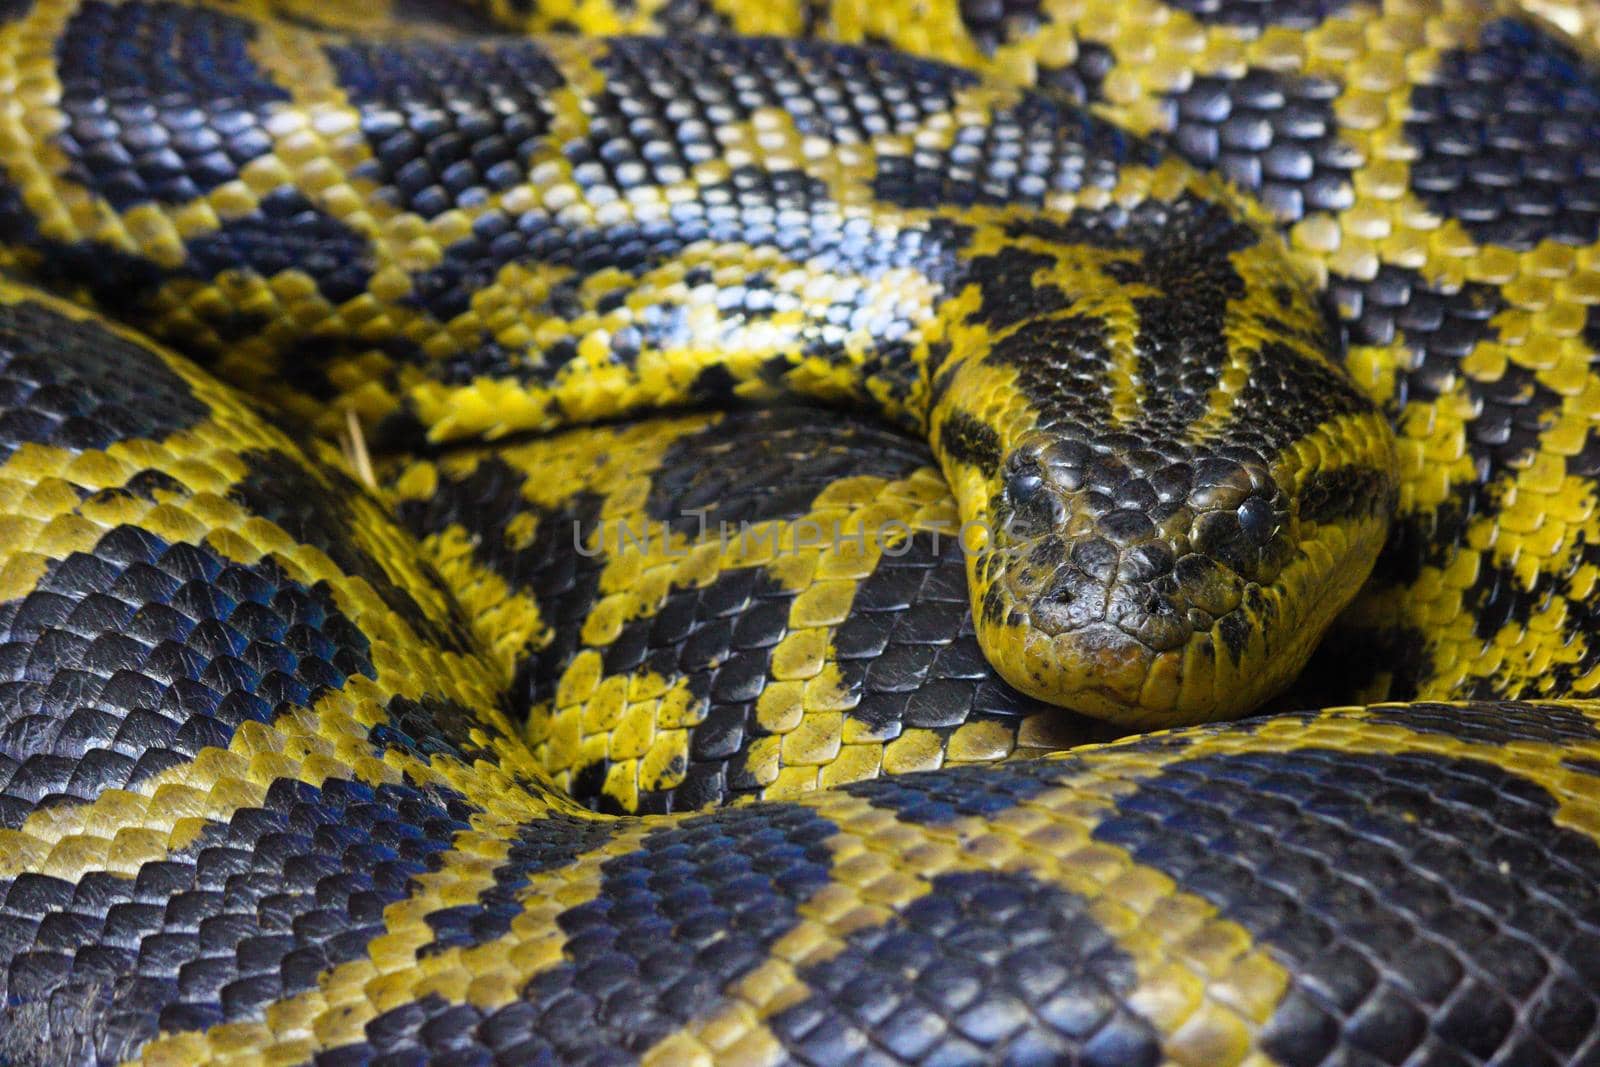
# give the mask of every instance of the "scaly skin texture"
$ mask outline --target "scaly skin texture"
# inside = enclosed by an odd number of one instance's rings
[[[1081,111],[941,65],[810,42],[638,38],[375,42],[195,8],[45,4],[17,22],[10,55],[18,70],[44,59],[60,89],[18,82],[13,207],[0,220],[22,270],[78,291],[321,425],[344,409],[365,414],[382,444],[413,434],[437,441],[555,427],[725,396],[792,395],[864,406],[927,437],[954,491],[972,551],[968,582],[980,645],[1008,682],[1033,696],[1134,727],[1244,714],[1289,683],[1376,559],[1394,497],[1392,439],[1377,410],[1335,364],[1342,345],[1303,271],[1260,212],[1205,175]],[[146,60],[105,52],[127,39]]]
[[[471,19],[293,3],[193,9],[89,3],[0,5],[0,210],[8,265],[181,344],[249,394],[91,310],[3,281],[0,294],[0,1062],[1073,1062],[1103,1064],[1592,1063],[1600,1059],[1600,711],[1588,693],[1589,341],[1587,137],[1588,71],[1554,36],[1486,21],[1491,10],[1237,5],[873,9],[885,35],[1095,99],[1256,192],[1304,255],[1276,296],[1270,235],[1230,195],[1166,162],[1130,180],[1132,142],[1102,141],[1117,173],[1102,202],[1072,204],[1080,223],[1126,211],[1110,254],[1098,230],[1021,232],[932,320],[947,330],[938,368],[888,344],[930,291],[915,277],[847,263],[890,307],[826,286],[748,238],[732,258],[655,289],[656,230],[607,243],[631,268],[497,261],[494,213],[517,193],[494,168],[528,140],[523,104],[493,92],[459,109],[428,97],[451,53],[410,44],[402,65],[339,35],[459,37]],[[1340,641],[1396,653],[1311,697],[1378,688],[1482,697],[1294,712],[1095,745],[1096,728],[1010,689],[977,658],[960,553],[932,547],[982,480],[982,428],[1004,441],[984,503],[1027,537],[1030,506],[1093,517],[1085,545],[1125,536],[1107,490],[1158,494],[1172,457],[1145,458],[1137,434],[1213,434],[1226,469],[1194,470],[1183,521],[1231,571],[1280,565],[1271,537],[1248,558],[1210,526],[1226,515],[1246,535],[1298,470],[1338,477],[1294,488],[1289,518],[1382,501],[1383,435],[1341,441],[1342,399],[1300,282],[1331,293],[1355,342],[1346,364],[1399,428],[1400,528]],[[738,352],[813,316],[860,346],[740,373],[609,396],[557,381],[451,383],[476,358],[514,363],[539,343],[620,383],[591,338],[642,346],[707,327],[675,286],[738,293]],[[374,473],[301,433],[361,411],[389,446],[453,415],[479,428],[585,418],[684,390],[764,392],[776,387],[877,410],[878,424],[816,410],[698,414],[381,457]],[[534,15],[594,30],[771,18],[774,31],[860,34],[864,11],[583,5]],[[733,173],[786,136],[754,120],[711,154],[729,179],[703,194],[706,218],[739,219],[772,192]],[[1085,389],[1029,391],[1027,359],[1006,378],[995,352],[1025,331],[1073,338]],[[984,236],[1000,226],[955,132],[922,177]],[[664,159],[632,97],[616,102],[641,157],[588,140],[571,182]],[[1094,323],[1151,341],[1181,324],[1166,388],[1129,348],[1084,336]],[[1218,425],[1229,399],[1265,393],[1294,409]],[[1417,258],[1415,235],[1438,231],[1470,285]],[[765,534],[730,546],[684,519],[687,510]],[[659,522],[656,543],[606,544],[604,523]],[[1466,496],[1457,522],[1418,495],[1433,477]],[[1208,302],[1230,269],[1269,301]],[[977,127],[996,132],[1021,96],[997,88]],[[838,521],[850,540],[802,545],[800,522]],[[214,130],[187,122],[196,84],[241,86],[205,97]],[[540,412],[526,403],[562,389],[597,410]],[[939,459],[882,428],[884,413],[926,433]],[[1195,238],[1157,257],[1139,243],[1148,227]],[[1220,328],[1237,360],[1185,363]],[[468,306],[443,325],[406,285]],[[1243,322],[1267,320],[1297,351],[1271,353]],[[1271,434],[1311,422],[1321,458]],[[349,98],[377,86],[394,92],[383,115]],[[1084,297],[1074,269],[1126,287]],[[598,82],[559,98],[575,123]],[[460,102],[491,75],[441,83]],[[1095,578],[1092,558],[1050,585]],[[772,244],[799,225],[773,214]]]

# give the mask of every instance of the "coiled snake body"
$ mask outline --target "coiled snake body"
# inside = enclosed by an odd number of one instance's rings
[[[1026,0],[914,3],[487,5],[482,13],[280,3],[0,0],[0,999],[0,1062],[643,1063],[1600,1064],[1600,646],[1596,640],[1600,109],[1587,9],[1478,3]]]

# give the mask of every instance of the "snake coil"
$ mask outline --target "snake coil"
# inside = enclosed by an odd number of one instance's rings
[[[0,0],[0,1012],[0,1063],[563,1063],[1600,1064],[1600,622],[1591,606],[1599,573],[1600,91],[1588,8],[1466,0],[1108,0],[486,3],[481,10],[264,0]]]

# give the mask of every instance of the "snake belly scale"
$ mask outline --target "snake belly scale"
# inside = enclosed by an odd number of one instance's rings
[[[1600,97],[1590,10],[1553,4],[1036,0],[948,3],[488,3],[479,11],[357,4],[0,0],[0,1039],[0,1062],[1443,1064],[1600,1064],[1600,669],[1596,476]],[[332,441],[354,419],[377,458],[352,464]]]

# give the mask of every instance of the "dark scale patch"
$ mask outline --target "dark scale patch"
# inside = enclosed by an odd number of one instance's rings
[[[61,108],[68,122],[56,141],[70,162],[68,174],[119,211],[150,201],[182,205],[238,177],[244,165],[269,153],[273,145],[262,124],[267,105],[289,100],[289,94],[258,71],[248,53],[257,28],[245,19],[167,1],[119,6],[91,0],[79,8],[56,42],[56,62],[62,85]]]
[[[636,851],[604,863],[597,899],[562,912],[557,921],[566,937],[562,962],[533,977],[514,1003],[490,1011],[429,998],[384,1013],[367,1024],[363,1044],[332,1053],[332,1061],[377,1059],[395,1061],[608,1064],[632,1062],[655,1043],[690,1022],[710,1016],[725,1002],[724,990],[766,960],[774,944],[801,922],[796,908],[829,881],[830,858],[824,842],[838,830],[807,809],[768,805],[718,812],[651,833]]]
[[[548,93],[564,84],[560,73],[539,45],[528,41],[498,41],[491,46],[418,42],[376,45],[338,45],[327,48],[328,58],[352,104],[360,110],[362,131],[374,159],[357,173],[378,183],[381,196],[405,210],[431,219],[451,209],[476,207],[490,195],[526,180],[529,160],[551,121]]]
[[[1375,407],[1340,368],[1320,360],[1309,359],[1275,340],[1263,345],[1254,361],[1246,386],[1240,392],[1234,406],[1241,413],[1272,412],[1271,426],[1243,425],[1233,434],[1237,441],[1256,448],[1263,455],[1271,455],[1336,418],[1372,412]],[[1336,476],[1330,475],[1306,487],[1311,494],[1305,502],[1324,517],[1334,515],[1336,506],[1350,515],[1364,510],[1368,514],[1386,513],[1393,505],[1390,492],[1383,491],[1392,478],[1372,469],[1345,468]],[[1331,493],[1366,490],[1366,497],[1348,496],[1334,502]]]
[[[948,767],[936,773],[884,777],[846,785],[842,790],[865,800],[874,807],[893,811],[897,820],[918,825],[947,825],[962,817],[990,817],[1023,804],[1083,772],[1081,764],[1073,760],[1028,760],[1008,763],[1001,767],[975,765]]]
[[[1014,729],[1026,717],[1041,713],[1073,719],[1069,713],[1020,694],[1003,682],[988,664],[977,643],[970,607],[963,552],[953,530],[940,533],[920,532],[882,558],[857,591],[849,616],[836,629],[832,642],[842,680],[859,701],[848,715],[871,729],[873,736],[890,741],[908,727],[949,731],[972,721],[999,721]]]
[[[1084,110],[1064,105],[1051,94],[1027,93],[1018,103],[996,109],[985,121],[977,119],[955,131],[948,149],[917,147],[907,156],[880,156],[872,187],[876,196],[887,203],[914,208],[981,205],[1039,206],[1050,193],[1114,187],[1122,165],[1157,165],[1162,155],[1153,145],[1130,136]]]
[[[368,638],[340,612],[325,582],[308,588],[289,578],[271,556],[249,567],[228,561],[202,546],[169,543],[135,527],[121,526],[105,534],[90,553],[76,552],[51,564],[27,596],[0,605],[0,825],[16,829],[35,809],[72,800],[91,800],[107,789],[123,788],[191,758],[207,746],[226,748],[236,729],[246,721],[269,723],[290,707],[308,707],[323,693],[338,689],[355,673],[375,678]]]
[[[1539,381],[1535,372],[1507,361],[1496,381],[1465,375],[1459,365],[1479,344],[1500,337],[1492,320],[1506,306],[1497,288],[1469,282],[1452,292],[1435,289],[1414,272],[1385,264],[1373,280],[1362,282],[1336,276],[1330,280],[1330,293],[1340,312],[1350,345],[1385,346],[1400,342],[1411,352],[1408,364],[1397,376],[1391,413],[1462,390],[1478,413],[1466,426],[1466,444],[1475,468],[1475,478],[1455,488],[1452,499],[1428,514],[1401,517],[1394,525],[1373,573],[1378,580],[1406,584],[1414,581],[1424,566],[1442,566],[1451,558],[1471,519],[1494,505],[1487,490],[1498,478],[1520,468],[1539,447],[1540,435],[1551,412],[1559,410],[1563,397]],[[1502,614],[1518,603],[1512,586],[1490,580],[1478,582],[1471,595],[1479,599],[1465,609],[1475,612],[1488,592]],[[1567,459],[1569,473],[1580,474],[1593,466],[1596,452],[1586,449]],[[1479,615],[1479,628],[1487,627],[1486,616]]]
[[[1060,66],[1041,64],[1036,75],[1035,88],[1046,94],[1056,94],[1076,105],[1082,106],[1103,102],[1103,82],[1115,65],[1115,56],[1107,46],[1094,42],[1080,39],[1077,43],[1077,57],[1073,62]]]
[[[578,638],[578,630],[597,598],[599,576],[606,563],[603,547],[614,544],[616,531],[607,527],[607,539],[599,551],[593,550],[602,500],[597,494],[581,491],[558,508],[538,511],[533,538],[519,549],[508,544],[506,528],[518,515],[533,510],[521,494],[527,476],[496,457],[483,456],[470,473],[456,479],[441,473],[436,490],[426,501],[402,501],[395,511],[402,525],[420,540],[458,525],[474,537],[473,560],[504,579],[510,589],[533,595],[547,624],[560,619],[570,625],[555,629],[569,655]],[[526,714],[527,705],[520,705],[517,713]]]
[[[159,1032],[193,1030],[256,1017],[271,1002],[315,988],[324,971],[364,955],[370,941],[384,933],[383,909],[417,890],[416,876],[438,868],[439,857],[479,811],[448,790],[368,785],[332,778],[319,788],[285,779],[272,784],[261,807],[240,809],[224,822],[209,823],[193,846],[144,864],[133,878],[94,871],[75,883],[28,873],[0,887],[0,1003],[40,1006],[42,1016],[85,1027],[81,1037],[105,1063],[118,1063]],[[48,1032],[34,1036],[40,1054],[64,1035]]]
[[[959,13],[963,25],[974,42],[985,55],[991,55],[1002,45],[1028,39],[1048,21],[1044,14],[1042,0],[960,0]]]
[[[669,0],[652,14],[653,27],[664,36],[697,35],[727,36],[735,32],[734,24],[729,17],[716,9],[710,0]],[[632,10],[634,0],[622,0],[614,5],[620,10]],[[801,36],[811,36],[809,32]]]
[[[1526,588],[1512,567],[1485,562],[1481,566],[1476,581],[1464,594],[1462,608],[1473,620],[1473,633],[1484,642],[1491,641],[1502,628],[1510,624],[1524,629],[1535,612],[1547,606],[1552,598],[1561,591],[1554,586],[1566,586],[1559,578],[1553,582],[1543,574],[1537,576],[1533,589]],[[1495,694],[1483,693],[1474,695],[1491,696]]]
[[[39,304],[26,302],[0,305],[0,462],[10,458],[17,448],[30,443],[73,450],[96,450],[125,439],[159,440],[205,422],[210,411],[160,356],[89,321],[71,319]]]
[[[1105,376],[1111,359],[1104,321],[1093,316],[1073,316],[1029,321],[993,345],[988,356],[989,362],[1017,369],[1017,382],[1026,398],[1039,409],[1043,419],[1056,428],[1071,424],[1084,429],[1108,422],[1110,414],[1109,397],[1110,385]]]
[[[321,472],[335,484],[329,488],[310,477],[303,461],[278,451],[252,451],[241,454],[249,473],[230,490],[229,497],[249,511],[279,526],[293,539],[321,550],[343,573],[364,580],[391,611],[421,639],[438,648],[464,654],[474,649],[469,629],[453,595],[428,563],[414,559],[412,571],[434,586],[448,612],[440,619],[428,613],[361,544],[355,529],[356,519],[339,499],[359,497],[365,491],[341,473],[328,468]]]
[[[771,651],[788,633],[788,621],[795,596],[760,568],[727,569],[706,587],[673,588],[655,610],[625,625],[615,640],[600,650],[606,675],[652,673],[669,680],[682,680],[692,699],[704,707],[704,720],[692,730],[684,783],[671,790],[640,793],[640,812],[691,810],[758,793],[763,785],[745,766],[750,742],[768,733],[758,722],[755,702],[771,681]],[[552,697],[560,677],[579,648],[577,639],[558,635],[579,630],[581,619],[554,619],[557,641],[528,661],[515,683],[533,706]],[[608,763],[601,763],[576,776],[572,789],[576,800],[601,810],[617,811],[616,803],[601,792]]]
[[[1057,257],[1008,245],[994,255],[974,257],[970,260],[971,280],[977,285],[982,298],[979,307],[968,316],[968,322],[984,324],[998,331],[1030,318],[1066,308],[1072,300],[1057,286],[1050,283],[1036,284],[1035,275],[1043,271],[1047,278],[1057,265]]]
[[[191,237],[186,244],[187,257],[180,272],[208,280],[231,270],[268,278],[291,269],[313,278],[322,297],[335,306],[365,293],[372,273],[372,253],[365,238],[309,203],[299,191],[283,187],[263,197],[257,210],[246,216],[228,220],[216,230]]]
[[[1405,134],[1419,155],[1410,165],[1411,190],[1437,215],[1460,222],[1477,241],[1525,250],[1546,239],[1581,246],[1600,238],[1600,80],[1571,48],[1532,25],[1505,20],[1484,25],[1476,48],[1446,53],[1428,84],[1413,87],[1406,110]]]
[[[92,241],[65,243],[40,237],[34,217],[5,173],[0,169],[0,242],[29,249],[38,259],[25,270],[26,277],[62,293],[87,295],[98,308],[125,320],[134,320],[163,282],[167,272],[153,262]]]
[[[650,163],[650,178],[660,182],[678,173],[667,168],[691,166],[716,146],[711,130],[746,120],[759,109],[776,108],[789,112],[799,132],[843,143],[865,143],[880,135],[912,133],[931,117],[949,111],[957,91],[978,82],[975,74],[898,52],[856,48],[815,41],[726,37],[684,39],[668,50],[651,38],[616,38],[597,65],[606,75],[607,87],[597,105],[590,143],[597,159],[607,159],[608,152],[632,157],[642,140],[663,138],[654,152],[637,157]]]
[[[1154,1067],[1161,1059],[1161,1035],[1127,1003],[1138,982],[1134,963],[1092,916],[1084,898],[1020,873],[963,872],[936,876],[927,893],[909,904],[889,922],[850,933],[843,951],[798,973],[812,995],[775,1015],[768,1024],[775,1037],[802,1063],[1068,1063],[1094,1067]]]
[[[1273,27],[1308,30],[1341,13],[1347,7],[1347,0],[1167,0],[1172,6],[1187,12],[1203,23],[1225,25],[1257,30]]]
[[[1501,701],[1466,704],[1415,703],[1401,707],[1376,707],[1369,710],[1369,718],[1376,722],[1394,723],[1415,732],[1447,735],[1467,743],[1497,746],[1520,742],[1554,745],[1591,745],[1600,739],[1600,730],[1595,721],[1576,707],[1548,703]]]
[[[607,191],[623,196],[642,184],[674,185],[686,181],[697,165],[722,154],[712,132],[763,108],[784,108],[802,131],[836,141],[861,142],[881,134],[908,131],[949,105],[954,89],[971,81],[971,76],[905,57],[813,43],[756,39],[682,39],[668,50],[652,40],[615,39],[597,64],[606,76],[606,89],[592,101],[589,136],[561,147],[577,181],[591,194]],[[540,312],[563,320],[578,314],[577,286],[604,267],[638,274],[700,240],[733,241],[774,249],[816,268],[872,277],[889,268],[914,266],[936,276],[949,271],[950,252],[937,226],[885,234],[864,220],[843,218],[822,184],[796,171],[769,170],[754,164],[734,169],[727,181],[675,206],[672,219],[577,231],[540,209],[515,216],[491,209],[474,222],[472,234],[446,249],[441,264],[416,276],[410,300],[444,322],[467,311],[471,296],[509,263],[532,263],[570,267],[575,275],[553,290]],[[645,346],[668,346],[686,333],[682,309],[662,304],[616,338],[614,355],[625,362]],[[507,372],[519,377],[552,372],[571,359],[571,352],[551,351],[536,361],[490,352],[464,360],[460,374]],[[772,295],[729,284],[717,298],[727,321],[762,312]],[[816,331],[817,344],[834,347],[856,307],[846,301]]]
[[[941,454],[956,462],[974,466],[989,477],[993,477],[1003,457],[999,437],[995,430],[972,415],[957,410],[946,416],[941,425],[938,446]]]
[[[25,17],[32,9],[34,0],[0,0],[0,24],[15,21]]]
[[[429,914],[425,919],[435,932],[435,941],[419,950],[419,956],[431,955],[452,948],[471,948],[504,936],[525,907],[519,898],[535,875],[568,865],[579,857],[605,845],[623,824],[615,819],[587,819],[555,814],[530,820],[520,828],[504,862],[494,868],[494,885],[481,892],[474,903],[444,908]]]
[[[1169,95],[1165,138],[1183,156],[1199,166],[1220,171],[1241,187],[1252,192],[1283,222],[1294,222],[1313,212],[1346,210],[1354,201],[1352,175],[1362,161],[1358,152],[1338,138],[1333,105],[1342,88],[1331,79],[1303,77],[1252,68],[1239,77],[1201,76]],[[1223,0],[1231,6],[1261,7],[1257,0]],[[1289,10],[1298,5],[1272,3],[1272,12]]]
[[[474,711],[450,699],[427,695],[418,700],[401,697],[393,697],[385,708],[389,721],[372,728],[369,735],[372,742],[385,748],[397,748],[424,759],[443,754],[470,765],[479,760],[494,762],[495,756],[492,750],[480,744],[471,737],[474,730],[489,731],[493,728],[484,723]]]
[[[810,511],[816,496],[841,477],[874,477],[897,481],[934,462],[923,444],[865,418],[798,405],[730,412],[705,429],[681,437],[664,452],[644,507],[650,519],[687,534],[699,532],[702,519],[711,533],[725,521],[737,532],[738,524],[798,518]]]
[[[1343,521],[1354,517],[1387,514],[1394,506],[1393,479],[1391,473],[1363,467],[1342,467],[1333,471],[1314,473],[1299,494],[1299,516],[1302,520],[1321,523]]]
[[[491,282],[508,264],[532,264],[569,268],[574,272],[554,283],[537,312],[561,320],[575,319],[586,311],[581,292],[585,279],[606,268],[637,276],[678,254],[688,245],[704,240],[737,241],[776,248],[800,259],[812,259],[848,273],[916,263],[922,252],[922,234],[912,231],[897,240],[879,241],[876,231],[852,229],[824,216],[827,202],[823,185],[793,171],[774,173],[744,166],[701,198],[678,205],[672,219],[644,223],[626,222],[602,229],[572,229],[540,209],[514,217],[493,209],[474,220],[472,233],[446,248],[440,265],[415,275],[409,300],[445,322],[469,310],[472,294]],[[452,381],[463,382],[482,375],[527,373],[529,368],[552,374],[577,354],[575,347],[542,351],[538,361],[528,361],[521,353],[477,352],[452,371]],[[644,311],[633,328],[638,341],[663,346],[687,335],[687,323],[670,304]],[[771,303],[748,295],[742,286],[729,285],[717,298],[730,318],[754,303]],[[779,227],[775,222],[780,211],[794,211],[810,220]],[[570,146],[569,155],[583,155],[588,149]]]
[[[1222,916],[1243,926],[1290,973],[1289,987],[1262,1033],[1262,1051],[1290,1067],[1330,1062],[1559,1064],[1593,1062],[1600,1048],[1600,918],[1594,888],[1600,881],[1600,849],[1591,838],[1555,824],[1555,802],[1542,788],[1483,762],[1428,754],[1368,755],[1306,748],[1295,752],[1203,757],[1172,764],[1140,783],[1094,831],[1095,839],[1128,849],[1137,860],[1218,907]]]

